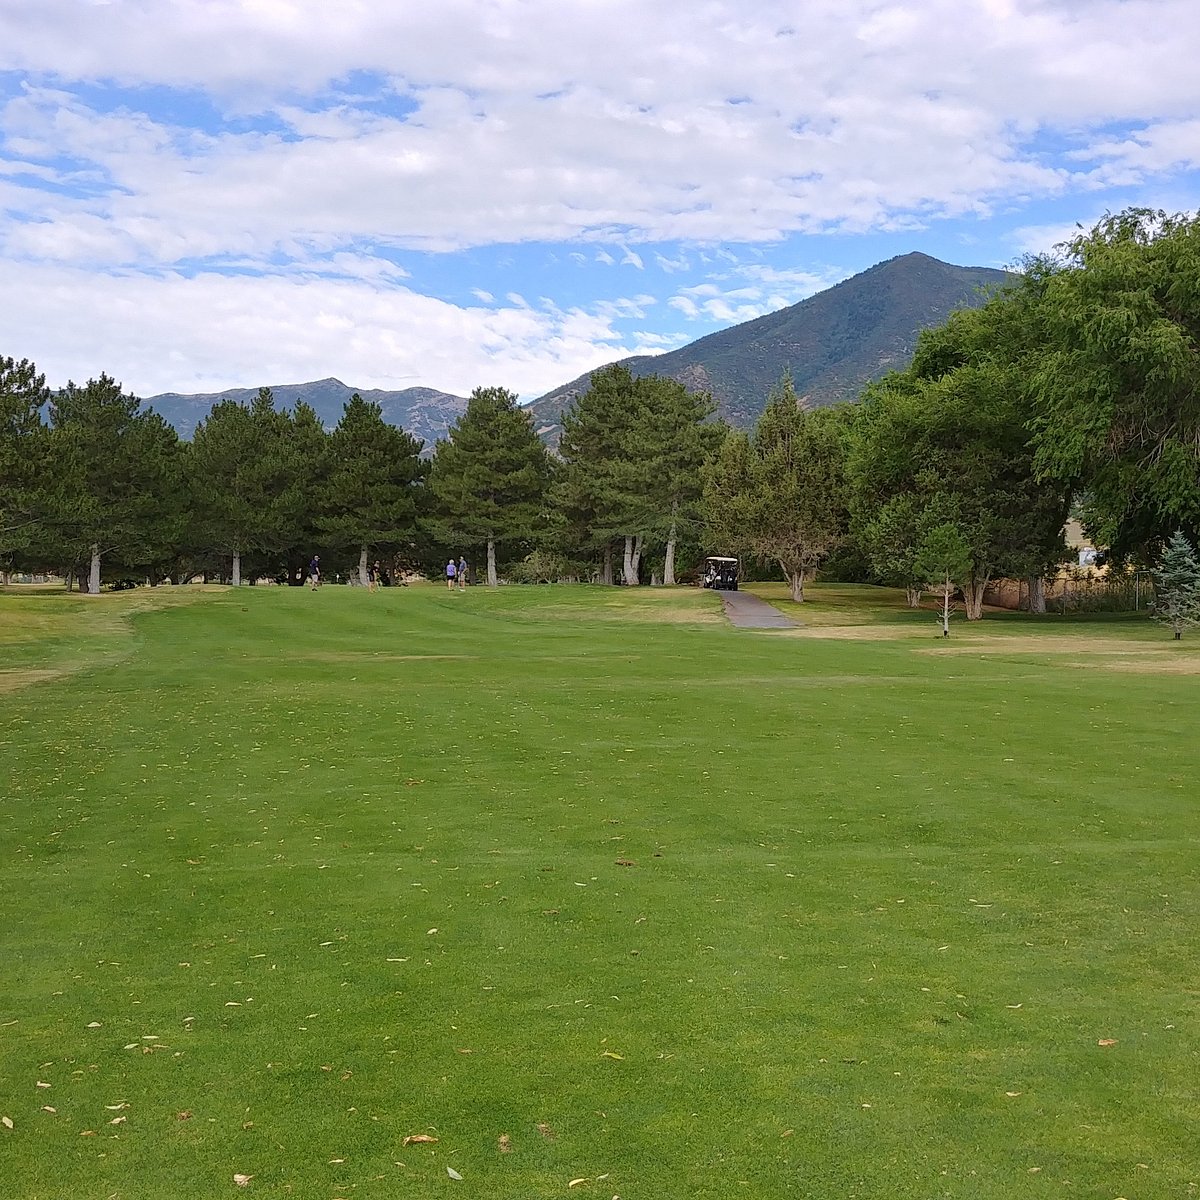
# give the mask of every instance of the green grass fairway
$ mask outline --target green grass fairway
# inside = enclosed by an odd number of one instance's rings
[[[1178,643],[1147,621],[996,617],[940,640],[934,620],[871,588],[814,588],[799,630],[758,633],[728,629],[710,592],[556,588],[349,590],[147,591],[99,598],[0,595],[0,921],[0,1191],[7,1200],[406,1197],[834,1200],[1195,1197],[1200,1189],[1200,741],[1200,638]]]

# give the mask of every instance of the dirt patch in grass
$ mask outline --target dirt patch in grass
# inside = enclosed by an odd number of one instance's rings
[[[59,669],[13,668],[0,670],[0,694],[13,692],[32,685],[61,677],[71,673],[71,668],[65,666]]]

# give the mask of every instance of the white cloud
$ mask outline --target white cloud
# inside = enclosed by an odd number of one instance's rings
[[[467,391],[491,368],[512,373],[498,382],[530,394],[619,355],[618,322],[639,320],[654,298],[535,310],[519,294],[550,291],[546,278],[498,275],[471,293],[489,308],[462,308],[434,298],[436,270],[411,278],[406,254],[565,243],[583,281],[594,264],[660,268],[639,277],[639,289],[698,263],[712,272],[699,287],[662,292],[658,309],[704,323],[737,321],[800,300],[844,273],[745,260],[796,235],[921,230],[944,218],[1019,214],[1045,198],[1103,208],[1100,197],[1200,168],[1200,115],[1194,64],[1200,19],[1194,0],[769,0],[748,7],[729,0],[613,0],[577,6],[544,0],[447,0],[419,7],[346,0],[333,9],[317,0],[111,0],[6,0],[0,6],[0,68],[27,77],[0,110],[0,282],[10,348],[79,374],[116,369],[142,390],[191,386],[221,361],[225,380],[339,373],[364,386],[387,377],[393,357],[434,386]],[[1015,244],[1041,236],[1032,213]],[[651,347],[657,334],[623,334]]]
[[[102,275],[69,267],[39,268],[19,266],[0,274],[0,311],[5,312],[5,340],[20,356],[32,358],[54,386],[109,371],[139,396],[169,391],[210,391],[262,383],[297,382],[334,375],[357,386],[392,388],[421,384],[464,395],[480,384],[507,386],[527,399],[639,348],[639,342],[626,343],[607,317],[578,310],[540,312],[517,304],[501,308],[462,308],[394,286],[382,287],[364,280],[266,277]]]

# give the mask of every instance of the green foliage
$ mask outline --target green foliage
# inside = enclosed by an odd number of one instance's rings
[[[1135,208],[1107,218],[1062,246],[1062,258],[1044,263],[1044,351],[1031,380],[1038,407],[1033,422],[1040,470],[1081,482],[1089,491],[1087,528],[1118,557],[1133,555],[1149,561],[1174,528],[1200,533],[1200,218]]]
[[[471,395],[466,413],[451,427],[448,439],[437,444],[429,478],[434,504],[433,527],[442,542],[462,549],[502,546],[511,557],[537,538],[545,523],[546,494],[552,468],[546,450],[536,435],[527,412],[518,407],[515,395],[504,388],[478,388]]]
[[[45,477],[46,547],[63,565],[76,566],[95,556],[109,559],[107,571],[141,570],[167,556],[181,538],[185,522],[182,462],[177,434],[157,413],[140,411],[139,400],[125,393],[113,379],[104,374],[80,387],[71,383],[50,402],[49,467]]]
[[[704,501],[710,536],[715,547],[775,561],[788,579],[794,599],[802,601],[804,583],[844,537],[846,528],[845,443],[842,414],[832,409],[809,414],[796,396],[789,377],[775,387],[752,436],[733,431],[727,436],[714,462],[704,472]]]
[[[319,527],[330,540],[364,550],[378,549],[389,552],[415,538],[419,514],[419,490],[427,470],[420,457],[421,444],[404,431],[384,422],[379,404],[365,402],[356,392],[346,403],[341,420],[332,435],[329,449],[331,464]]]
[[[1177,641],[1185,630],[1200,623],[1200,563],[1190,542],[1181,532],[1176,531],[1163,551],[1155,577],[1156,595],[1153,617],[1171,628]]]
[[[566,536],[573,539],[573,548],[596,552],[618,539],[638,539],[638,545],[667,545],[670,557],[679,538],[694,537],[698,531],[702,465],[713,455],[724,433],[724,426],[708,422],[714,406],[707,394],[691,392],[675,380],[650,375],[637,378],[622,364],[594,372],[589,388],[564,416],[559,451],[563,461],[553,494],[566,520]]]
[[[38,493],[45,473],[46,431],[41,420],[41,411],[50,398],[45,379],[30,361],[0,356],[0,561],[35,544],[40,506]]]

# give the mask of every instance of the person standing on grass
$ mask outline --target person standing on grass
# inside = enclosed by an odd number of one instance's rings
[[[448,561],[445,569],[448,591],[455,590],[457,569],[455,561],[452,557]]]
[[[309,564],[309,580],[311,589],[315,591],[320,583],[320,572],[319,555],[314,555]]]
[[[468,580],[468,565],[464,557],[460,556],[457,565],[457,581],[459,589],[462,590],[467,586]]]

